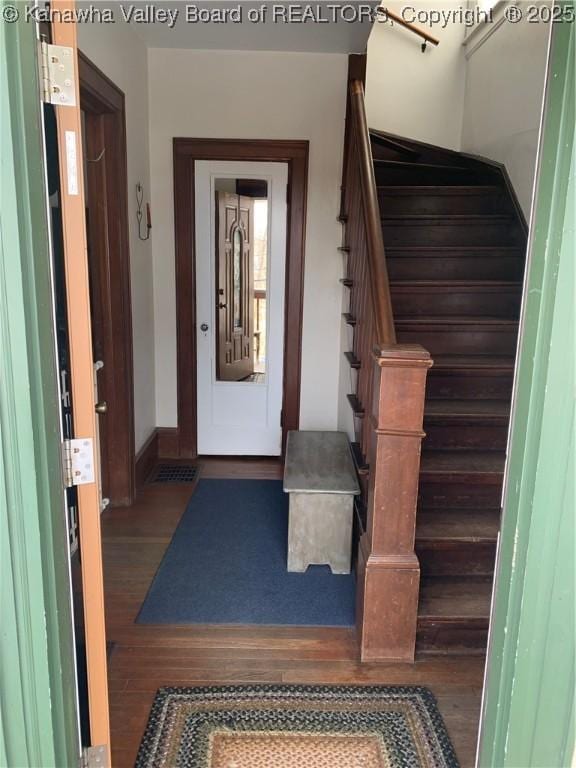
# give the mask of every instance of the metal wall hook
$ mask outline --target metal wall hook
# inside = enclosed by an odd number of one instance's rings
[[[145,241],[150,238],[151,223],[150,206],[148,202],[146,204],[146,235],[142,236],[143,202],[143,198],[144,194],[142,185],[139,181],[136,186],[136,194],[137,210],[136,214],[138,223],[138,235],[140,240]]]
[[[90,163],[96,163],[100,161],[103,157],[105,153],[106,149],[104,147],[101,152],[97,157],[93,159],[87,158],[87,162]]]
[[[405,20],[402,15],[398,14],[388,8],[380,7],[375,10],[384,22],[390,22],[392,26],[396,23],[418,36],[424,41],[421,45],[421,50],[423,54],[427,49],[427,43],[437,47],[441,41],[432,35],[425,29]]]

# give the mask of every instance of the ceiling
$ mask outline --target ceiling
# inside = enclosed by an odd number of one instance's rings
[[[125,2],[113,4],[116,22],[124,22],[127,15],[131,13],[129,24],[150,48],[171,48],[342,53],[361,53],[365,51],[372,24],[369,15],[379,3],[375,0],[339,2],[335,0],[311,3],[280,2],[255,2],[251,0],[202,0],[194,3],[175,0],[171,2]]]

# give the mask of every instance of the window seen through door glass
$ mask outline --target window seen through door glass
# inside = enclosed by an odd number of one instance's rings
[[[233,288],[234,324],[234,328],[238,329],[242,327],[242,236],[240,228],[238,227],[234,230],[233,243]]]
[[[267,351],[267,326],[268,244],[269,240],[268,231],[268,184],[265,180],[229,178],[215,180],[216,204],[215,231],[216,255],[216,314],[217,380],[225,381],[265,383]]]

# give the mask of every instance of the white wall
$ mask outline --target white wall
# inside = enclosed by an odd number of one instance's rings
[[[309,139],[310,159],[305,284],[301,408],[301,427],[351,429],[351,413],[345,396],[350,389],[350,372],[341,352],[348,347],[347,328],[339,318],[347,297],[338,284],[343,262],[336,250],[342,239],[336,220],[339,198],[347,56],[338,54],[319,54],[148,49],[128,25],[78,25],[80,49],[126,93],[133,329],[136,449],[140,447],[155,426],[176,426],[176,337],[172,167],[172,140],[173,136]],[[370,36],[366,94],[370,126],[438,145],[484,155],[505,164],[526,212],[530,201],[544,77],[548,29],[545,24],[503,24],[466,62],[463,24],[431,29],[441,40],[441,46],[421,54],[418,40],[403,29],[378,23]],[[139,179],[152,200],[152,242],[138,240],[132,191]],[[453,3],[439,3],[437,9],[454,8]],[[399,12],[401,3],[390,3],[388,7]],[[430,7],[427,3],[417,2],[415,8]]]
[[[125,93],[127,144],[129,235],[131,270],[134,375],[135,447],[139,450],[156,425],[154,369],[154,332],[152,252],[150,241],[139,241],[136,218],[135,187],[138,180],[143,184],[145,199],[149,196],[150,188],[149,165],[147,63],[146,46],[128,25],[120,24],[101,25],[97,24],[78,24],[79,49]]]
[[[497,23],[506,8],[504,4],[495,10],[493,23],[482,24],[472,31],[458,17],[445,25],[441,22],[425,28],[440,39],[440,45],[420,54],[420,40],[401,27],[387,23],[376,24],[369,39],[366,90],[366,104],[369,126],[439,146],[479,155],[504,164],[526,216],[529,212],[534,177],[550,25],[542,23]],[[401,14],[403,10],[453,12],[467,3],[440,2],[433,5],[425,0],[408,4],[401,2],[385,3],[386,7]]]
[[[522,22],[514,24],[505,22],[471,54],[468,60],[462,142],[462,150],[491,158],[505,165],[521,205],[527,218],[530,210],[546,69],[547,50],[550,28],[547,24]],[[467,47],[471,51],[478,43],[473,37]]]
[[[429,32],[440,39],[440,46],[429,46],[423,54],[420,49],[421,39],[398,25],[387,22],[375,24],[369,40],[366,86],[366,110],[370,127],[455,150],[460,150],[465,80],[465,64],[463,46],[465,27],[461,24],[448,24],[445,29],[428,28]],[[428,3],[420,1],[409,3],[414,9],[454,10],[455,4],[451,2]],[[391,2],[384,5],[400,15],[406,3]]]
[[[301,404],[301,427],[336,429],[340,362],[340,330],[342,261],[336,249],[341,243],[341,227],[337,222],[345,107],[347,55],[256,52],[233,52],[149,49],[150,151],[152,189],[156,363],[156,402],[158,425],[169,427],[177,425],[176,337],[172,147],[172,137],[308,139],[310,143],[303,332]]]

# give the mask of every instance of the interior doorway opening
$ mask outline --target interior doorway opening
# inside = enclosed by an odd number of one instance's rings
[[[176,254],[178,422],[176,441],[169,455],[182,459],[194,459],[201,455],[281,455],[288,431],[299,427],[303,288],[308,154],[308,141],[229,140],[175,138],[174,147],[175,229]],[[236,196],[236,211],[240,215],[241,199],[245,198],[247,219],[260,225],[260,262],[251,261],[252,276],[245,282],[248,334],[242,341],[242,318],[234,316],[233,271],[229,270],[230,292],[226,301],[225,270],[220,284],[216,286],[216,191]],[[273,392],[266,419],[278,425],[277,433],[259,442],[244,443],[253,423],[246,423],[237,438],[211,444],[201,441],[202,422],[211,387],[220,394],[232,380],[237,388],[243,387],[249,413],[264,392]],[[235,399],[216,400],[217,406],[210,414],[211,420],[225,422],[237,417],[239,410]],[[233,225],[242,218],[223,211],[220,217],[230,215],[230,241],[220,243],[222,252],[227,246],[233,258],[235,231],[238,250],[245,243],[241,228]],[[244,368],[237,358],[238,371],[225,374],[227,353],[234,356],[233,344],[244,345]],[[266,233],[266,271],[262,259],[264,217],[269,221]],[[242,282],[239,278],[236,308],[241,310]],[[216,352],[223,354],[217,378]],[[213,278],[204,272],[212,260]],[[216,326],[219,344],[210,342]],[[225,337],[226,322],[230,339]]]
[[[83,140],[83,160],[93,357],[96,384],[102,497],[115,506],[131,504],[135,495],[134,397],[132,342],[132,319],[128,230],[126,136],[124,94],[88,59],[79,53],[80,93]]]

